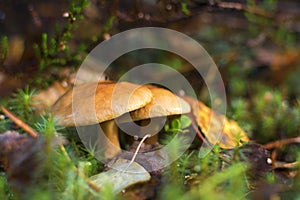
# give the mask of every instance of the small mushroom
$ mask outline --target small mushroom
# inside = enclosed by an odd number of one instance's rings
[[[54,105],[52,109],[55,117],[60,125],[65,126],[86,126],[100,123],[100,125],[109,143],[99,134],[98,145],[104,150],[103,155],[106,158],[111,158],[121,152],[118,135],[118,130],[116,125],[114,119],[128,112],[141,108],[151,101],[152,97],[152,93],[147,87],[125,82],[120,82],[116,83],[107,81],[96,83],[87,83],[75,87],[60,98]]]
[[[148,124],[150,119],[162,120],[159,118],[168,116],[177,115],[188,113],[191,111],[191,107],[187,102],[170,91],[169,90],[152,85],[144,85],[152,92],[153,96],[152,101],[145,106],[139,109],[135,110],[130,113],[131,120],[129,119],[129,115],[123,115],[117,119],[119,123],[123,123],[131,121],[139,121],[142,120],[141,123],[142,126]],[[147,143],[153,144],[158,141],[158,137],[156,133],[158,132],[157,127],[152,127],[151,133],[145,133],[153,136],[147,139]],[[141,137],[144,135],[138,135]]]

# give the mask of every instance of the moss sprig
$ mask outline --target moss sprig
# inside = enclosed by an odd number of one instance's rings
[[[54,67],[67,65],[65,64],[73,61],[74,55],[72,54],[68,45],[68,41],[74,37],[72,33],[78,26],[78,22],[84,18],[83,12],[84,8],[88,6],[89,2],[86,0],[72,0],[69,7],[69,11],[65,12],[63,16],[66,20],[63,28],[60,28],[57,24],[55,27],[55,35],[50,37],[48,33],[43,33],[42,36],[41,44],[35,44],[34,47],[36,55],[39,61],[39,70],[42,71],[46,69],[51,66]]]

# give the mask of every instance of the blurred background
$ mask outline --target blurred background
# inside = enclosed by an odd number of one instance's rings
[[[300,79],[299,57],[300,41],[300,2],[296,0],[233,0],[229,1],[209,0],[145,0],[125,1],[83,0],[57,1],[49,0],[15,1],[1,0],[0,5],[0,36],[1,40],[0,55],[0,97],[4,103],[17,89],[28,87],[38,90],[45,89],[57,81],[68,79],[76,71],[87,54],[98,44],[113,35],[126,30],[138,27],[152,26],[169,28],[186,34],[199,42],[211,55],[222,74],[226,89],[228,101],[228,115],[239,122],[252,136],[257,134],[257,140],[261,142],[268,141],[272,138],[285,137],[299,134],[299,127],[300,115],[297,109],[299,105]],[[125,54],[113,62],[106,73],[109,79],[116,80],[125,72],[137,65],[152,62],[162,63],[172,67],[182,73],[191,83],[198,92],[204,89],[201,78],[190,64],[178,56],[168,52],[153,50],[140,50]],[[199,92],[199,97],[209,104],[209,100],[205,92]],[[287,116],[294,120],[287,121]]]

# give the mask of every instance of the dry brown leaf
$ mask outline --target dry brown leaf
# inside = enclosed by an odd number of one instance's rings
[[[247,142],[250,140],[244,130],[239,126],[237,122],[228,119],[224,116],[213,111],[203,103],[194,99],[190,97],[183,97],[190,105],[192,109],[193,114],[196,118],[199,126],[202,132],[210,143],[215,144],[219,144],[221,148],[228,149],[238,146],[243,142]]]
[[[158,143],[154,144],[149,144],[143,143],[134,161],[141,165],[143,167],[149,172],[152,172],[152,174],[157,174],[161,173],[162,168],[162,164],[167,158],[167,156],[166,152],[162,151],[155,151],[158,149],[162,148],[163,146]],[[107,165],[107,167],[111,167],[116,160],[118,159],[122,159],[131,160],[134,155],[135,152],[138,145],[139,145],[140,141],[134,141],[133,143],[128,150],[123,152],[111,160]]]
[[[3,73],[4,72],[0,72],[0,98],[3,97],[11,95],[14,92],[19,88],[23,87],[24,84],[22,83],[21,79],[16,76],[13,76]]]
[[[47,173],[48,173],[47,169],[45,165],[45,161],[48,155],[46,152],[46,142],[43,137],[35,138],[24,134],[20,134],[16,131],[7,131],[0,134],[0,165],[6,173],[9,183],[14,191],[20,195],[24,195],[25,191],[31,188],[36,186],[40,181],[44,182]],[[61,137],[54,137],[50,145],[54,147],[67,143],[65,139]]]
[[[297,48],[290,48],[283,51],[277,51],[265,49],[256,49],[256,54],[258,61],[262,64],[269,66],[271,71],[271,76],[272,82],[277,83],[279,83],[285,80],[290,72],[296,67],[300,57],[299,49]]]
[[[34,105],[33,105],[37,110],[40,113],[47,111],[49,111],[50,107],[55,103],[57,99],[63,95],[70,87],[68,84],[64,84],[57,81],[58,82],[55,82],[47,89],[40,92],[35,96],[33,98]]]
[[[0,162],[6,172],[9,182],[14,190],[20,193],[30,187],[37,175],[37,172],[44,157],[40,154],[43,144],[42,140],[38,140],[29,136],[25,135],[21,135],[15,131],[7,131],[0,135]]]

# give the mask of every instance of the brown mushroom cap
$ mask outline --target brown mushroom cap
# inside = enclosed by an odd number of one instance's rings
[[[52,109],[55,117],[58,121],[59,125],[68,126],[75,126],[75,120],[77,125],[82,126],[99,123],[113,119],[125,113],[141,108],[151,101],[152,97],[151,91],[145,86],[140,86],[132,83],[124,82],[113,83],[115,82],[103,81],[105,82],[93,83],[88,83],[77,86],[61,97],[54,105]]]
[[[190,106],[186,101],[174,94],[170,91],[166,89],[158,87],[151,85],[144,85],[152,92],[153,96],[152,101],[145,106],[139,109],[130,112],[130,115],[133,121],[135,121],[147,119],[156,117],[160,117],[172,115],[177,115],[181,114],[188,113],[192,110]],[[118,119],[121,123],[128,121],[127,117],[125,120],[126,115],[122,120],[122,116]]]

